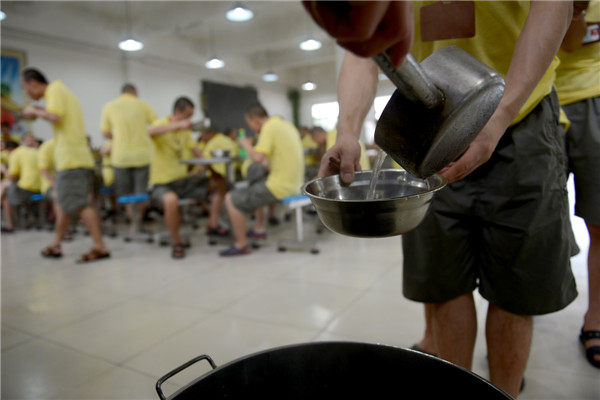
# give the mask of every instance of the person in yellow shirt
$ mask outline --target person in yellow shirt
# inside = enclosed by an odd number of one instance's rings
[[[559,62],[555,56],[570,22],[572,7],[571,2],[443,2],[425,2],[344,2],[345,11],[336,13],[337,2],[305,2],[307,9],[314,14],[324,7],[330,14],[315,15],[316,22],[327,25],[328,32],[343,36],[355,22],[361,27],[372,26],[380,41],[370,43],[371,34],[366,33],[355,48],[359,55],[347,53],[341,68],[338,94],[340,106],[337,143],[324,157],[320,174],[340,173],[342,181],[348,184],[353,180],[360,153],[358,139],[363,121],[373,102],[377,86],[377,66],[369,57],[389,49],[398,50],[398,43],[409,43],[404,52],[409,51],[411,35],[400,36],[398,26],[407,21],[407,9],[397,7],[399,3],[414,7],[408,26],[415,26],[412,53],[419,62],[444,46],[457,45],[504,76],[506,84],[501,103],[463,156],[439,172],[450,182],[435,197],[429,213],[421,225],[402,237],[404,260],[403,294],[410,299],[424,303],[432,311],[434,350],[442,358],[465,368],[471,369],[477,329],[477,317],[473,292],[476,288],[489,303],[486,322],[488,360],[491,382],[516,398],[522,383],[533,332],[533,315],[555,312],[567,306],[578,295],[570,265],[570,229],[563,147],[559,124],[559,103],[552,86],[554,71]],[[340,161],[340,169],[326,162],[330,156]],[[397,66],[404,55],[395,53]],[[464,23],[452,25],[462,15]],[[342,36],[339,43],[349,45]],[[355,6],[363,10],[346,10]]]
[[[228,152],[230,157],[236,157],[238,149],[237,143],[229,137],[217,131],[214,127],[210,127],[202,136],[206,135],[206,145],[203,151],[203,158],[211,158],[222,151]],[[229,231],[219,224],[218,218],[222,211],[224,199],[226,192],[216,191],[211,195],[210,204],[209,220],[207,228],[207,234],[217,236],[229,236]],[[210,178],[212,187],[227,188],[233,178],[228,176],[227,170],[228,166],[224,163],[215,163],[208,166],[207,174]]]
[[[190,128],[192,124],[190,119],[194,112],[194,104],[188,97],[180,97],[174,103],[172,115],[156,120],[149,129],[149,134],[152,139],[153,147],[152,160],[150,169],[151,198],[163,206],[165,222],[172,238],[172,258],[177,259],[185,258],[185,248],[179,233],[180,221],[179,198],[191,198],[200,201],[206,199],[208,194],[213,188],[209,186],[209,179],[204,176],[190,176],[187,165],[180,163],[187,149],[196,157],[201,157],[202,153],[197,147],[191,135]],[[227,189],[223,186],[213,189],[217,192],[223,192]]]
[[[41,175],[41,191],[52,210],[54,221],[55,223],[62,218],[62,211],[57,201],[57,192],[55,189],[55,176],[56,174],[54,158],[55,140],[54,138],[50,138],[42,143],[39,148],[38,155],[38,165]]]
[[[148,134],[148,126],[157,119],[156,113],[148,103],[138,98],[137,88],[132,83],[125,83],[121,90],[121,95],[104,106],[101,115],[100,128],[105,138],[111,139],[111,161],[114,173],[114,190],[116,196],[146,193],[148,188],[149,169],[151,153],[151,144]],[[130,231],[135,231],[133,211],[133,204],[127,204],[126,209],[131,222]],[[139,204],[140,220],[143,219],[146,204]]]
[[[12,141],[6,141],[2,140],[0,143],[1,148],[0,155],[0,169],[1,173],[0,190],[0,204],[4,204],[5,199],[8,188],[12,185],[12,181],[9,176],[8,168],[8,162],[10,158],[10,154],[19,147],[18,144]]]
[[[266,234],[264,216],[261,212],[263,206],[276,202],[286,197],[299,194],[304,180],[304,157],[299,132],[292,124],[278,117],[270,117],[264,107],[259,102],[251,105],[246,109],[245,118],[247,125],[258,134],[258,141],[254,147],[250,138],[239,138],[239,146],[244,149],[255,164],[252,166],[268,163],[266,175],[253,180],[248,172],[249,187],[230,191],[226,196],[225,201],[235,237],[235,243],[228,249],[220,252],[220,256],[231,256],[247,254],[251,252],[247,241],[248,237],[264,238]],[[251,213],[257,210],[261,210],[255,214],[256,218],[254,226],[247,234],[245,213]]]
[[[93,241],[93,245],[89,252],[84,254],[77,259],[78,263],[93,261],[108,258],[110,254],[102,238],[100,222],[96,209],[87,201],[92,188],[94,163],[88,143],[81,107],[77,98],[60,80],[48,82],[46,78],[38,69],[28,68],[22,72],[21,79],[22,85],[29,96],[36,101],[44,98],[46,108],[32,104],[21,111],[24,116],[34,118],[39,117],[52,123],[55,141],[54,159],[57,171],[55,181],[57,192],[57,201],[63,212],[62,218],[57,222],[53,242],[42,251],[42,256],[55,258],[62,257],[61,242],[70,222],[70,213],[77,212],[85,225]]]
[[[575,192],[575,214],[585,220],[590,240],[588,256],[588,307],[580,334],[580,340],[586,350],[586,357],[593,366],[600,369],[600,1],[595,0],[590,2],[578,1],[574,2],[574,12],[571,24],[563,41],[558,55],[561,61],[557,71],[556,86],[560,102],[571,124],[566,133],[566,145],[569,169],[574,174]]]
[[[40,192],[40,172],[37,161],[38,147],[37,139],[30,133],[26,133],[22,139],[22,145],[20,146],[10,154],[8,174],[13,183],[7,190],[6,198],[4,204],[5,225],[1,232],[10,233],[14,231],[13,218],[13,208],[27,203],[32,195]]]
[[[300,133],[304,154],[305,152],[305,179],[308,180],[313,179],[317,175],[320,163],[320,149],[318,144],[314,141],[311,133],[311,129],[305,126],[300,128]]]

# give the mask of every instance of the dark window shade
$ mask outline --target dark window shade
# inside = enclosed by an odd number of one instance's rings
[[[202,94],[201,94],[203,114],[210,119],[212,125],[221,132],[228,128],[233,128],[235,129],[244,128],[250,136],[255,135],[246,124],[244,117],[244,113],[247,107],[258,100],[257,90],[252,87],[240,87],[202,80]]]

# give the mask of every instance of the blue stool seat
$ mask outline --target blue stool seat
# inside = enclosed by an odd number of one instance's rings
[[[100,190],[100,194],[103,195],[109,195],[113,194],[113,189],[109,187],[101,187]]]
[[[30,194],[29,200],[33,202],[37,201],[44,200],[44,195],[40,193],[35,193],[31,195]]]
[[[289,249],[300,250],[309,250],[313,254],[318,254],[319,252],[314,241],[305,241],[304,236],[302,208],[312,204],[310,198],[304,195],[297,195],[284,198],[279,201],[291,210],[295,210],[296,220],[296,241],[280,241],[278,245],[278,251],[285,251]]]
[[[147,201],[149,200],[149,195],[147,194],[134,194],[130,195],[126,195],[118,197],[117,201],[121,204],[135,203]]]

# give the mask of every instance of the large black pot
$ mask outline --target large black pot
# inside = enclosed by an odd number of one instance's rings
[[[466,399],[505,400],[512,398],[482,378],[460,367],[435,357],[411,350],[376,344],[345,342],[316,342],[287,346],[271,349],[240,358],[217,368],[209,356],[200,356],[172,371],[158,380],[156,388],[161,400],[167,399],[160,386],[169,378],[198,361],[207,360],[213,369],[172,395],[168,400],[225,399],[379,399],[427,399],[450,398]]]

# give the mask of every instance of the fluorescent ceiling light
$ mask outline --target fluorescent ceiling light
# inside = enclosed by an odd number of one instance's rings
[[[249,20],[253,18],[253,12],[249,9],[243,6],[242,4],[238,3],[230,10],[226,14],[227,19],[233,21],[237,22],[241,22]]]
[[[119,48],[124,51],[138,51],[142,49],[143,47],[143,43],[131,38],[127,38],[129,39],[124,40],[119,43]]]
[[[322,45],[321,42],[312,38],[310,38],[300,43],[299,48],[305,51],[311,51],[315,50],[320,49]]]
[[[267,71],[263,76],[263,81],[268,82],[273,82],[278,80],[278,75],[271,71]]]
[[[5,19],[6,18],[6,14],[2,11],[0,11],[0,21]]]
[[[224,67],[225,66],[225,62],[222,60],[218,58],[214,57],[205,63],[206,68],[211,69],[219,69]]]
[[[308,91],[312,91],[316,89],[317,87],[318,86],[314,83],[310,81],[307,81],[301,86],[303,90]]]

